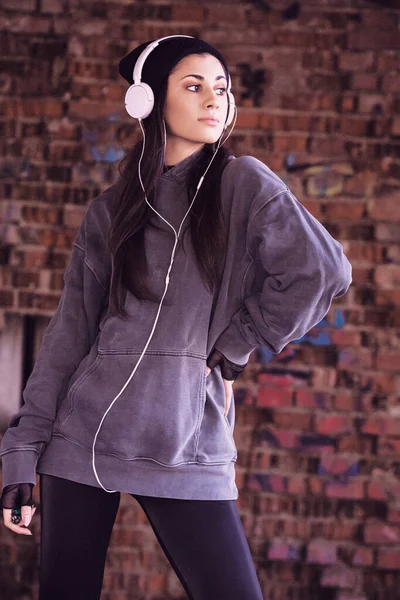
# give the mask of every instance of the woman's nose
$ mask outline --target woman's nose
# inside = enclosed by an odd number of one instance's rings
[[[217,100],[215,99],[213,100],[209,100],[206,105],[208,109],[209,108],[219,108],[219,104]]]
[[[218,108],[219,106],[219,97],[217,93],[213,91],[211,93],[210,91],[210,96],[207,98],[206,103],[207,108],[212,107]]]

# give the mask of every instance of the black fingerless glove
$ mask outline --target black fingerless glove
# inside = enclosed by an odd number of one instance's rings
[[[215,366],[219,364],[220,366],[222,377],[226,380],[235,380],[245,368],[247,364],[243,365],[239,365],[232,362],[225,357],[219,350],[213,349],[210,355],[207,360],[207,365],[212,371]]]
[[[14,509],[19,508],[22,506],[33,506],[32,492],[34,485],[30,483],[20,483],[8,485],[4,487],[0,500],[0,509]]]

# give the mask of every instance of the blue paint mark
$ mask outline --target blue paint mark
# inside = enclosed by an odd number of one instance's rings
[[[264,346],[260,346],[257,350],[258,357],[258,361],[262,364],[265,364],[269,362],[273,359],[275,355],[266,347]]]
[[[295,156],[294,154],[290,154],[286,156],[286,165],[289,166],[293,166],[295,163]]]
[[[287,557],[288,559],[296,560],[300,557],[299,556],[298,548],[291,546],[289,546],[288,549],[288,553]]]
[[[335,439],[331,437],[321,434],[305,434],[300,436],[300,444],[303,449],[309,449],[313,447],[328,447],[330,446],[335,447]]]
[[[113,146],[108,147],[105,152],[100,152],[95,145],[91,146],[91,151],[93,160],[101,162],[106,162],[113,163],[123,158],[124,154],[124,151]]]
[[[329,333],[325,331],[317,330],[319,329],[314,329],[312,333],[307,333],[301,338],[294,340],[295,343],[300,342],[308,342],[314,345],[321,346],[326,346],[331,345],[331,339]]]
[[[328,406],[328,401],[327,397],[324,393],[320,392],[316,392],[314,398],[315,396],[316,405],[320,408],[327,408]]]
[[[273,491],[270,482],[269,477],[268,475],[260,474],[255,474],[257,475],[253,475],[253,477],[261,487],[262,490],[267,491]]]
[[[272,434],[270,430],[263,430],[260,436],[260,441],[265,441],[272,445],[273,446],[279,448],[280,444],[276,437]]]
[[[318,470],[318,475],[330,475],[332,481],[342,481],[346,480],[350,477],[358,476],[359,472],[359,462],[357,461],[351,465],[341,473],[333,474],[321,464],[319,465]]]
[[[318,195],[320,196],[324,196],[326,195],[327,183],[326,181],[319,181],[318,188]]]
[[[93,143],[97,142],[98,136],[98,132],[94,130],[86,129],[82,131],[82,140],[86,142]]]
[[[300,342],[308,342],[314,345],[323,346],[331,345],[331,339],[328,331],[324,331],[324,328],[328,329],[333,328],[338,329],[344,327],[345,323],[344,312],[340,309],[335,309],[334,314],[334,318],[333,323],[328,322],[327,318],[322,319],[315,327],[312,332],[308,332],[301,338],[294,340],[295,343]]]

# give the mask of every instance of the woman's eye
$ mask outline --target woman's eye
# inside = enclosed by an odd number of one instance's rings
[[[192,85],[187,87],[188,90],[190,90],[190,88],[200,88],[201,86],[201,84],[194,84]],[[223,92],[220,94],[221,96],[225,94],[227,90],[225,89],[227,88],[218,88],[218,91]]]

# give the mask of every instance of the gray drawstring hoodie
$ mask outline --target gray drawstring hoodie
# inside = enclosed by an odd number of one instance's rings
[[[341,246],[297,200],[282,180],[258,159],[248,156],[232,159],[224,169],[221,182],[222,207],[228,234],[226,261],[220,281],[213,295],[205,288],[195,263],[189,238],[185,238],[185,252],[178,246],[167,293],[154,334],[134,377],[105,418],[95,445],[96,468],[100,479],[107,488],[135,494],[184,499],[237,499],[234,467],[237,456],[233,435],[235,414],[234,397],[226,418],[224,385],[219,364],[206,376],[206,359],[214,348],[235,364],[247,364],[250,353],[261,344],[278,354],[290,341],[300,338],[326,315],[333,298],[345,294],[351,281],[351,268]],[[115,184],[90,203],[75,241],[60,303],[47,329],[34,368],[24,391],[24,405],[12,418],[2,441],[3,487],[13,483],[36,482],[35,472],[48,474],[99,487],[92,469],[92,441],[103,415],[131,373],[147,341],[158,310],[158,302],[140,301],[128,292],[125,305],[130,317],[126,322],[108,312],[108,296],[111,262],[106,243],[110,221],[109,206],[116,192]],[[153,206],[177,229],[190,203],[186,192],[185,175],[199,154],[199,150],[161,176]],[[157,217],[161,229],[146,229],[145,246],[153,289],[161,296],[174,242],[172,230]]]

